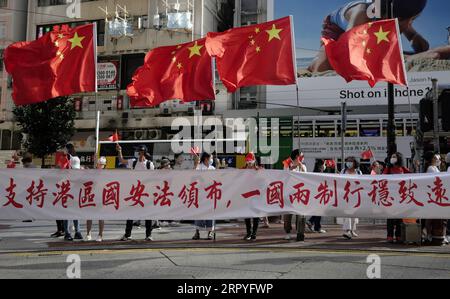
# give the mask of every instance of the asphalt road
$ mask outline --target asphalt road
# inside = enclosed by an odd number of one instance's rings
[[[148,249],[98,251],[35,253],[9,253],[0,255],[0,277],[7,279],[14,278],[29,278],[34,279],[47,278],[68,279],[67,270],[79,260],[79,272],[71,272],[83,279],[98,278],[131,279],[138,278],[161,279],[233,279],[237,278],[250,279],[304,279],[331,278],[366,279],[368,268],[372,263],[366,262],[370,252],[314,251],[291,249],[203,249],[166,249],[162,250]],[[436,254],[379,254],[380,260],[379,277],[383,279],[427,278],[432,279],[450,278],[450,255]],[[67,262],[67,257],[77,255],[71,262]]]
[[[132,279],[136,278],[175,279],[278,279],[347,278],[366,279],[369,268],[372,277],[386,279],[419,278],[439,279],[450,278],[450,247],[436,248],[397,245],[388,247],[384,241],[384,227],[372,226],[361,226],[360,238],[349,242],[342,239],[340,228],[333,226],[325,227],[330,232],[325,235],[307,235],[307,242],[301,243],[284,241],[281,227],[275,226],[271,229],[261,230],[259,242],[251,244],[242,241],[242,224],[223,224],[219,230],[217,244],[206,241],[198,243],[191,240],[192,226],[188,225],[156,231],[154,235],[156,241],[151,243],[121,243],[117,240],[123,232],[123,223],[107,222],[106,239],[116,240],[106,244],[100,244],[81,242],[69,243],[49,238],[54,229],[54,222],[36,222],[32,223],[12,222],[0,222],[0,274],[0,278],[30,278],[34,279],[49,278],[58,278],[63,279],[75,277],[84,279],[95,278]],[[143,229],[136,229],[134,235],[136,239],[143,239],[144,235]]]

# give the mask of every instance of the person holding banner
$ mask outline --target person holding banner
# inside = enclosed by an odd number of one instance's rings
[[[286,235],[285,240],[291,240],[292,222],[293,217],[296,216],[297,241],[302,243],[305,239],[305,232],[306,220],[304,216],[298,215],[284,215],[284,228]],[[297,149],[292,152],[290,157],[283,162],[285,171],[289,171],[307,173],[307,168],[305,164],[303,164],[304,158],[304,154],[299,150]]]
[[[68,165],[69,169],[81,170],[81,161],[76,152],[74,145],[70,144],[67,144],[66,147],[65,152],[67,156],[68,161],[69,161]],[[67,241],[79,240],[83,240],[83,238],[81,232],[80,222],[77,220],[73,220],[73,222],[75,233],[74,238],[72,238],[69,228],[69,222],[68,220],[64,220],[64,229],[65,235],[64,239]]]
[[[431,243],[433,245],[439,245],[443,246],[448,244],[446,237],[447,224],[447,220],[437,219],[427,219],[425,222],[426,232],[427,230],[427,236],[426,241]],[[436,174],[441,172],[440,169],[442,165],[441,159],[440,155],[433,152],[427,152],[424,156],[425,164],[425,168],[427,171],[427,173],[434,173]]]
[[[105,220],[100,220],[99,223],[99,234],[96,240],[96,242],[103,242],[103,236],[105,224]],[[91,234],[93,222],[92,220],[88,220],[86,226],[87,226],[86,241],[90,241],[92,240],[92,236]],[[106,157],[101,157],[97,162],[97,169],[102,170],[106,168],[107,162],[107,161]]]
[[[141,171],[148,170],[152,171],[156,169],[152,161],[150,161],[147,151],[147,147],[143,145],[138,147],[138,159],[132,159],[128,160],[124,159],[121,146],[117,143],[116,147],[118,154],[119,161],[123,165],[127,165],[128,169]],[[134,222],[133,220],[128,220],[126,224],[125,234],[121,239],[121,241],[130,241]],[[152,220],[146,220],[145,222],[146,232],[146,236],[145,241],[149,242],[153,241],[152,234],[153,228],[153,224]]]
[[[359,224],[359,219],[357,218],[344,218],[343,225],[343,229],[345,233],[343,235],[344,238],[350,240],[354,237],[358,237],[358,234],[356,232],[358,222]],[[348,157],[346,160],[345,167],[342,171],[341,174],[346,175],[362,175],[362,173],[360,169],[359,168],[359,164],[355,157]]]
[[[312,216],[306,223],[306,224],[311,232],[313,232],[321,234],[325,234],[327,232],[326,231],[322,229],[321,222],[322,217],[320,216]],[[321,159],[320,159],[316,161],[315,167],[313,172],[316,173],[324,173],[326,169],[325,161]]]
[[[207,239],[209,240],[213,240],[215,233],[214,234],[215,226],[215,221],[211,220],[197,220],[199,221],[195,221],[196,231],[192,239],[195,240],[200,240],[200,230],[204,229],[208,231]],[[216,169],[213,165],[213,156],[205,152],[201,155],[200,162],[201,163],[197,166],[196,170],[201,171],[207,171],[216,170]]]
[[[450,154],[449,152],[446,156],[446,164],[447,172],[450,172]]]
[[[243,240],[250,241],[255,241],[256,239],[258,229],[260,222],[260,218],[247,218],[249,219],[245,219],[246,229],[246,235]],[[242,169],[250,169],[257,170],[257,171],[261,169],[257,164],[257,162],[256,157],[254,153],[248,153],[245,159],[246,161],[246,166]]]
[[[384,169],[383,175],[394,175],[409,174],[412,172],[404,166],[404,161],[403,154],[397,152],[391,156],[389,162],[388,166]],[[401,219],[387,219],[387,243],[394,243],[394,237],[399,244],[401,241],[401,227],[403,220]]]

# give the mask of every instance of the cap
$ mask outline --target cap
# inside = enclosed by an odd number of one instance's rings
[[[105,165],[107,164],[107,160],[106,157],[100,157],[98,161],[98,164],[101,165]]]
[[[252,153],[247,154],[247,155],[245,159],[246,162],[255,162],[256,160],[255,154],[251,152]]]

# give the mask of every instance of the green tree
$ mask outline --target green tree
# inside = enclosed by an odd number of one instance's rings
[[[60,97],[41,103],[24,106],[15,107],[13,111],[16,121],[21,128],[21,132],[29,137],[22,143],[27,151],[42,159],[42,167],[45,168],[45,157],[54,153],[69,142],[75,132],[74,124],[75,112],[73,101],[65,97]]]

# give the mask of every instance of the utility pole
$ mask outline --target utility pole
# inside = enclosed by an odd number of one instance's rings
[[[438,80],[436,79],[432,79],[432,90],[433,112],[433,133],[434,149],[436,153],[440,153],[440,140],[439,136],[440,132],[439,123],[439,105],[438,84]]]
[[[394,84],[388,83],[388,113],[387,136],[387,148],[388,156],[390,156],[397,152],[396,137],[395,114],[395,93]],[[387,0],[386,3],[387,18],[390,19],[394,17],[393,6],[393,0]]]
[[[341,105],[341,155],[342,169],[345,169],[345,137],[347,125],[347,106],[346,102],[342,102]]]

